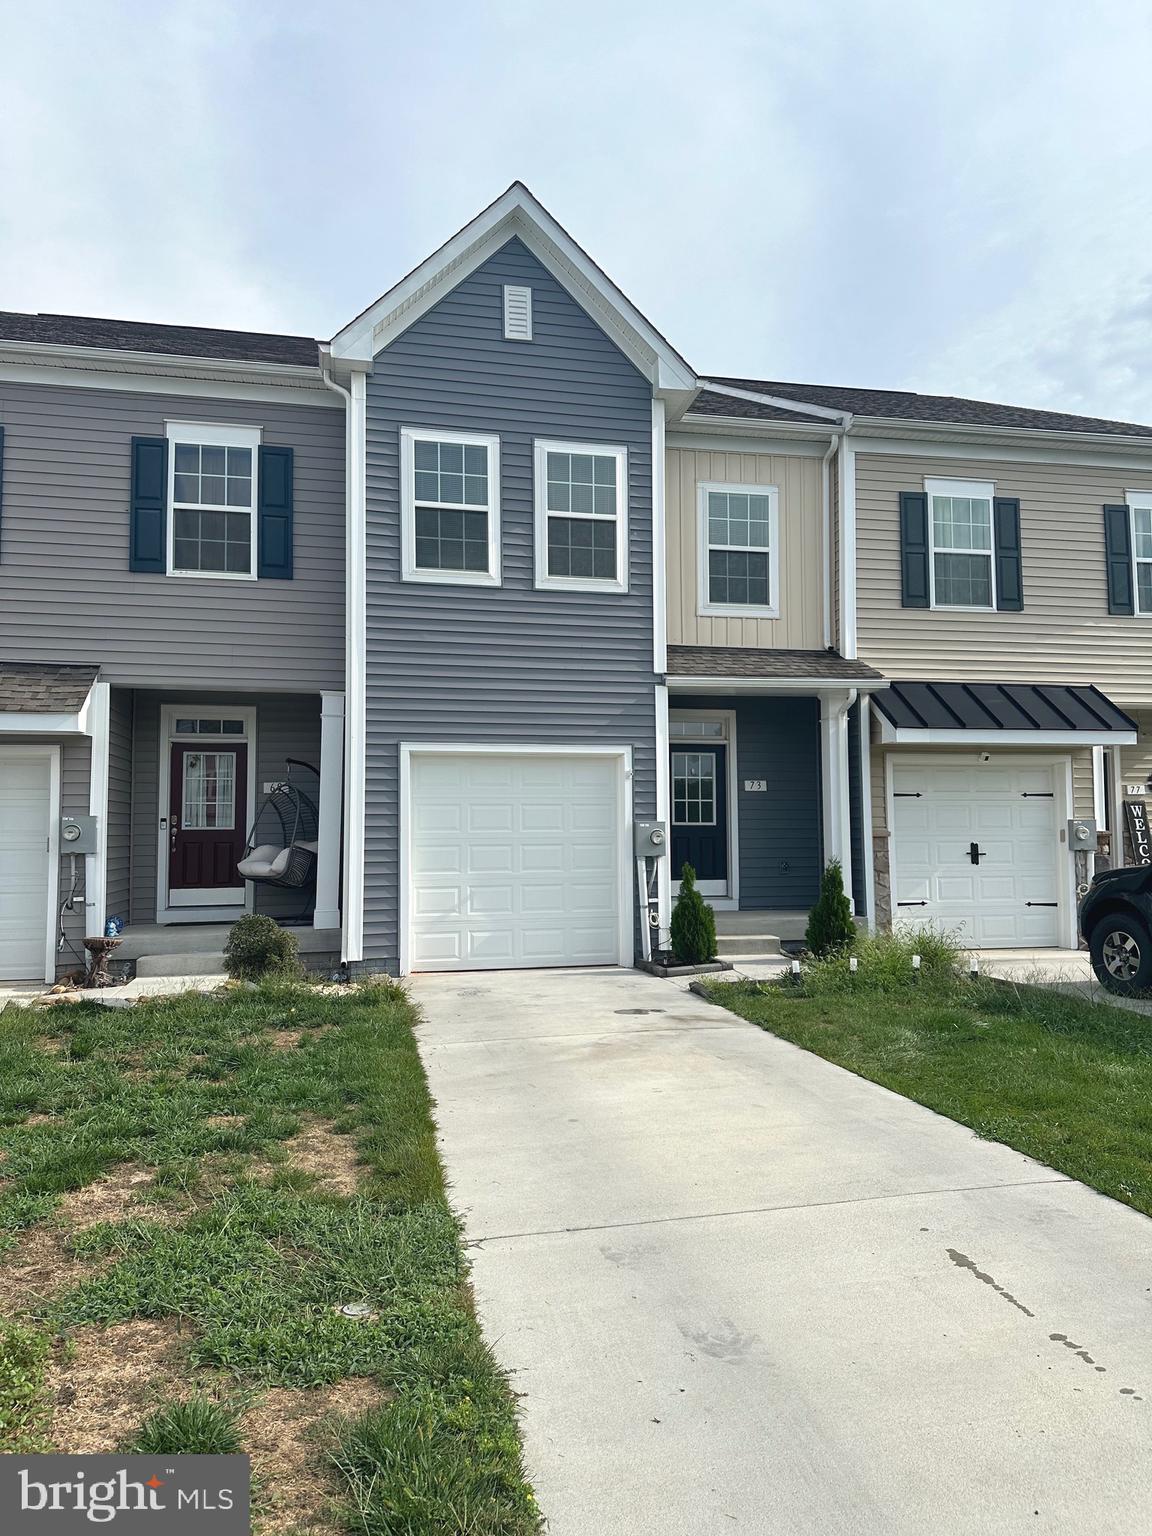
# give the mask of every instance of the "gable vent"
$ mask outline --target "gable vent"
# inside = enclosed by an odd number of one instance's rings
[[[520,341],[532,341],[532,288],[525,286],[516,286],[506,285],[503,290],[504,304],[504,339]]]

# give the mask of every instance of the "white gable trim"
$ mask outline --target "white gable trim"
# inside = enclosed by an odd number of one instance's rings
[[[368,362],[511,239],[519,238],[551,274],[589,313],[661,394],[693,396],[697,386],[692,369],[519,181],[333,338],[333,359]]]

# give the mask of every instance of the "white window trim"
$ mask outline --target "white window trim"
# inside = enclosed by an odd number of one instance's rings
[[[927,524],[929,557],[930,609],[945,612],[968,612],[987,613],[997,611],[997,598],[995,544],[995,482],[983,482],[925,478],[924,482],[927,501]],[[935,541],[932,496],[948,496],[988,500],[990,510],[990,545],[987,551],[955,548],[944,546],[938,549]],[[937,552],[946,553],[987,555],[990,566],[991,602],[987,605],[967,605],[938,603],[936,597],[936,574],[935,559]]]
[[[534,442],[535,584],[536,589],[624,593],[628,592],[628,496],[627,448],[601,443],[584,443],[536,438]],[[549,515],[603,523],[609,520],[599,515],[565,512],[549,512],[547,508],[547,456],[549,452],[613,457],[616,467],[616,574],[614,578],[581,578],[549,575],[547,532]]]
[[[402,579],[406,581],[437,584],[501,586],[500,481],[500,438],[495,435],[463,433],[446,429],[403,427],[400,436],[401,501],[402,509]],[[441,442],[486,448],[488,458],[488,500],[486,506],[462,506],[461,510],[487,513],[488,563],[486,571],[449,571],[419,568],[415,563],[415,446],[416,442]]]
[[[262,439],[262,429],[257,426],[242,426],[200,422],[169,421],[165,424],[168,447],[166,526],[166,567],[168,577],[202,580],[257,581],[258,548],[259,466],[259,449]],[[229,507],[209,508],[233,513],[246,511],[250,518],[250,567],[248,572],[215,572],[178,569],[175,564],[175,498],[174,493],[175,457],[174,446],[179,443],[214,446],[250,448],[252,455],[252,499],[249,508]]]
[[[677,754],[685,756],[689,754],[702,755],[710,753],[715,768],[715,746],[726,746],[726,742],[717,738],[711,742],[703,739],[696,741],[677,740],[670,746],[670,755],[673,760]],[[673,789],[673,814],[669,821],[673,827],[690,828],[698,827],[715,828],[717,824],[718,796],[717,792],[718,780],[714,771],[710,780],[711,788],[712,816],[708,821],[677,822],[674,815],[675,803],[675,770],[673,765],[672,775]]]
[[[753,617],[774,619],[780,617],[779,554],[779,495],[777,486],[722,482],[700,482],[697,492],[697,512],[698,540],[697,559],[698,577],[697,612],[699,616]],[[766,605],[714,603],[709,594],[709,552],[712,547],[709,537],[708,496],[714,492],[767,496],[769,500],[769,594],[773,601]],[[717,545],[716,548],[747,549],[748,552],[766,552],[750,547]]]
[[[1129,490],[1124,493],[1128,510],[1132,573],[1133,603],[1134,616],[1142,618],[1152,618],[1152,609],[1141,609],[1139,599],[1138,565],[1152,565],[1152,560],[1137,557],[1136,544],[1135,510],[1152,509],[1152,491]]]
[[[668,741],[664,743],[666,763],[670,763],[672,741],[694,740],[698,738],[672,738],[671,723],[675,720],[700,720],[719,721],[724,727],[723,738],[712,738],[714,745],[724,743],[727,747],[727,768],[728,876],[723,893],[706,890],[700,892],[714,910],[736,910],[739,906],[740,877],[739,872],[739,771],[737,741],[737,718],[735,710],[701,710],[672,708],[669,712]],[[679,894],[680,882],[669,869],[670,898]],[[666,821],[670,830],[672,825],[670,771]],[[661,863],[671,864],[670,858]],[[697,686],[693,692],[702,691]]]

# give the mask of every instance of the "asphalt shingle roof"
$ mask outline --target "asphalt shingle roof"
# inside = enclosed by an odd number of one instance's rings
[[[710,375],[715,383],[857,415],[950,425],[988,426],[1071,432],[1152,437],[1152,426],[947,396],[927,395],[903,391],[789,383]],[[706,390],[690,406],[690,415],[777,420],[791,420],[789,411]],[[819,418],[808,416],[808,424],[818,424]]]
[[[873,681],[882,679],[882,674],[860,661],[847,659],[832,651],[669,645],[668,650],[668,675],[675,676],[849,680]]]
[[[0,311],[0,340],[26,341],[48,345],[100,348],[200,358],[273,363],[298,366],[319,366],[318,341],[308,337],[51,314],[30,314]]]
[[[49,714],[74,713],[81,708],[97,676],[98,668],[94,666],[19,663],[0,661],[0,712],[39,713]]]

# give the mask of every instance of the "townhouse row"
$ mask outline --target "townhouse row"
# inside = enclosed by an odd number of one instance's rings
[[[176,927],[214,929],[253,909],[299,926],[316,961],[384,971],[629,963],[666,929],[679,871],[689,861],[717,909],[760,912],[775,933],[800,924],[828,859],[840,858],[862,923],[938,923],[986,946],[1074,944],[1076,895],[1098,863],[1147,858],[1139,831],[1152,765],[1152,428],[945,397],[698,375],[527,190],[518,183],[331,340],[49,315],[0,314],[0,978],[50,977],[81,962],[83,941],[119,915],[140,954],[173,948]],[[667,823],[671,857],[638,862],[635,823]]]

